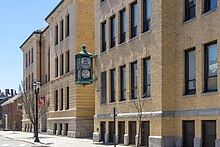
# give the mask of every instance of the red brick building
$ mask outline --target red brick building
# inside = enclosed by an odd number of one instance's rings
[[[21,131],[22,127],[22,121],[21,123],[22,117],[22,110],[21,95],[17,95],[12,98],[8,100],[2,104],[1,103],[2,111],[2,116],[3,126],[4,130],[17,130]]]

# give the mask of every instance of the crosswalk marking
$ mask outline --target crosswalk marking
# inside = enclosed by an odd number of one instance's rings
[[[0,145],[3,147],[9,146],[9,144],[2,144],[4,145]],[[20,147],[27,145],[25,144],[21,144],[18,146],[22,146]]]

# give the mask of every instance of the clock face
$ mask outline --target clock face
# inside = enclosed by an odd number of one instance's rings
[[[88,79],[90,76],[90,71],[88,70],[82,70],[82,76],[84,79]]]
[[[90,69],[91,67],[91,59],[87,57],[83,57],[81,60],[81,67],[84,69]]]

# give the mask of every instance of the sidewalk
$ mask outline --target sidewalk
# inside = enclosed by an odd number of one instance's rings
[[[26,142],[41,146],[54,147],[95,147],[114,146],[112,145],[103,145],[99,143],[95,143],[91,140],[93,139],[83,139],[66,137],[49,135],[43,134],[39,134],[39,138],[41,143],[34,143],[33,134],[34,133],[23,132],[15,131],[14,133],[11,131],[0,131],[0,136],[7,138],[14,139],[14,140]],[[117,145],[118,147],[122,147],[122,145]]]

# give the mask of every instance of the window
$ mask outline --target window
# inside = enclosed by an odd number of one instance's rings
[[[48,66],[48,81],[50,81],[50,48],[48,51],[48,64],[47,62]]]
[[[210,91],[217,91],[217,69],[218,71],[217,64],[217,44],[215,43],[213,44],[211,44],[205,45],[205,68],[204,66],[205,72],[204,72],[205,74],[205,92]]]
[[[63,75],[64,71],[64,57],[63,53],[60,57],[60,75]]]
[[[111,75],[111,98],[110,102],[115,102],[116,86],[116,77],[115,73],[116,73],[115,69],[113,69],[110,71]]]
[[[27,52],[25,56],[26,60],[26,64],[25,62],[27,68],[28,64],[28,56]]]
[[[193,49],[187,50],[185,53],[185,94],[195,94],[196,92],[196,52],[194,47]]]
[[[149,31],[150,29],[151,15],[150,4],[150,0],[143,0],[143,32]]]
[[[65,34],[66,32],[66,37],[70,36],[69,35],[70,27],[69,29],[70,25],[70,21],[69,17],[70,19],[69,15],[69,13],[66,18],[66,30]]]
[[[131,64],[131,99],[136,99],[137,98],[138,86],[137,88],[138,80],[137,82],[138,78],[138,73],[137,66],[137,62],[135,62]]]
[[[135,38],[133,37],[137,36],[138,30],[138,5],[136,1],[135,3],[131,5],[131,38]]]
[[[67,87],[66,90],[66,110],[70,109],[69,108],[69,87]]]
[[[58,77],[58,58],[55,58],[55,78]]]
[[[120,78],[121,82],[120,89],[121,94],[120,101],[125,101],[126,99],[126,66],[124,66],[120,68]]]
[[[56,90],[55,93],[55,102],[54,100],[55,109],[53,110],[57,111],[58,109],[58,90]]]
[[[101,27],[102,31],[100,32],[102,32],[101,36],[102,35],[101,43],[102,41],[101,46],[101,52],[105,52],[106,50],[106,21],[101,24],[102,28]]]
[[[202,123],[202,147],[215,147],[216,133],[216,121],[214,120],[203,120]]]
[[[195,130],[195,121],[184,121],[182,122],[183,128],[182,126],[183,132],[183,147],[192,147],[194,146]]]
[[[55,28],[55,45],[59,44],[58,43],[58,25],[56,25]]]
[[[101,75],[101,104],[104,103],[106,103],[106,72],[102,72]]]
[[[217,8],[217,0],[204,0],[204,13],[205,13],[213,9]]]
[[[28,65],[30,65],[31,61],[31,59],[30,50],[28,53]]]
[[[126,41],[126,11],[124,8],[120,13],[120,43],[122,43]]]
[[[34,57],[33,47],[31,50],[31,63],[33,63],[33,55]]]
[[[151,93],[151,80],[150,75],[151,69],[150,65],[151,67],[151,62],[149,58],[148,59],[144,59],[143,62],[143,97],[150,97]]]
[[[63,20],[61,20],[60,25],[60,43],[62,41],[64,37],[63,36],[64,34],[63,33],[64,25]]]
[[[22,112],[23,108],[22,109],[22,104],[18,103],[17,106],[17,111]]]
[[[196,15],[196,0],[185,0],[185,21],[189,20],[195,17]]]
[[[63,110],[63,89],[61,89],[60,94],[60,99],[61,97],[60,102],[60,110]]]
[[[112,18],[111,16],[111,35],[110,33],[111,37],[111,41],[110,39],[111,47],[110,45],[111,48],[115,47],[116,41],[116,21],[115,14]]]
[[[69,49],[66,53],[66,59],[65,57],[66,61],[65,64],[66,62],[66,73],[68,73],[70,68],[69,65],[70,67],[70,62]]]

